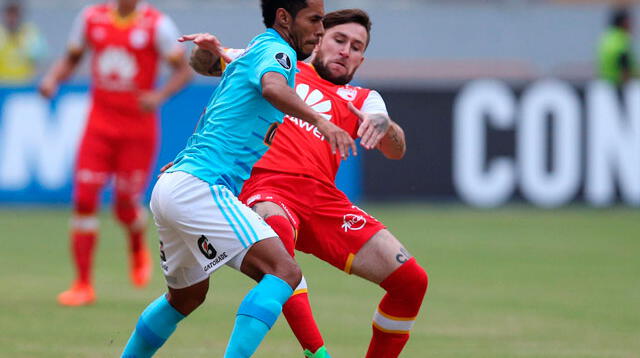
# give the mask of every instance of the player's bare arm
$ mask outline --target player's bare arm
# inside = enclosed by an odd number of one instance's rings
[[[366,149],[372,149],[376,147],[380,141],[387,133],[391,125],[391,121],[388,115],[384,113],[365,113],[358,109],[350,102],[348,105],[350,110],[359,117],[361,123],[359,128],[357,134],[361,139],[361,145]]]
[[[219,41],[215,36],[208,33],[199,33],[197,34],[185,35],[179,38],[178,41],[183,42],[191,41],[196,45],[192,51],[189,63],[193,70],[202,75],[207,76],[220,76],[223,70],[221,60],[229,64],[232,60],[232,58],[225,54],[224,49]]]
[[[82,58],[85,51],[81,48],[74,48],[68,50],[63,57],[58,60],[45,75],[39,86],[39,90],[42,96],[48,98],[52,98],[57,92],[60,83],[69,78],[75,71]]]
[[[334,154],[338,151],[344,160],[349,156],[349,147],[354,155],[357,155],[357,149],[355,143],[348,133],[327,120],[318,113],[305,104],[303,100],[289,87],[285,78],[282,74],[275,72],[268,72],[261,79],[263,97],[279,110],[294,117],[299,118],[317,127],[320,132],[327,138]]]
[[[395,122],[391,121],[391,123],[386,135],[381,139],[377,147],[383,154],[386,158],[394,160],[398,160],[403,158],[406,152],[406,141],[404,132],[402,128]]]
[[[164,86],[158,90],[146,92],[140,95],[139,99],[141,107],[146,111],[154,111],[163,103],[174,94],[183,88],[192,78],[192,73],[186,61],[183,49],[178,49],[164,59],[171,69],[171,73],[170,77]]]

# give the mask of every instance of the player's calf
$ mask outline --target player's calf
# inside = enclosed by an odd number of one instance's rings
[[[390,358],[397,357],[405,346],[420,309],[428,284],[428,277],[424,269],[416,262],[415,258],[411,258],[385,279],[380,285],[387,292],[381,301],[374,315],[373,324],[373,336],[366,357],[371,358]]]
[[[287,252],[277,237],[261,240],[250,248],[243,260],[240,268],[242,272],[260,282],[245,297],[239,307],[234,328],[225,353],[226,358],[250,357],[276,321],[282,310],[282,306],[291,296],[294,288],[298,285],[301,279],[301,271],[295,262]]]

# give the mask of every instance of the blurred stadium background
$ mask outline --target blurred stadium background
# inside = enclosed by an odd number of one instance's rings
[[[548,0],[326,0],[327,11],[354,6],[368,10],[374,23],[372,42],[355,82],[381,91],[393,119],[402,125],[407,133],[408,153],[404,160],[391,163],[375,153],[366,153],[345,165],[339,176],[339,186],[371,213],[383,220],[427,269],[432,280],[423,311],[403,357],[640,357],[640,213],[640,82],[632,82],[621,93],[594,80],[597,41],[607,24],[612,1]],[[157,269],[151,287],[139,292],[127,284],[125,246],[120,230],[105,207],[96,273],[97,305],[73,310],[56,306],[55,296],[71,278],[67,239],[71,168],[87,105],[87,60],[84,67],[51,104],[37,95],[34,82],[20,85],[0,85],[0,262],[5,270],[0,271],[0,357],[112,357],[119,353],[138,314],[165,287]],[[329,347],[336,357],[363,357],[369,337],[371,314],[383,291],[356,278],[347,277],[311,257],[299,255],[310,285],[312,303]],[[238,302],[251,283],[229,269],[214,277],[210,298],[199,313],[186,322],[158,356],[165,357],[199,357],[219,355],[224,348]],[[256,0],[152,0],[153,4],[172,16],[182,32],[213,32],[229,47],[243,47],[251,37],[263,29]],[[162,109],[163,135],[158,166],[169,161],[182,147],[217,81],[198,77]],[[88,0],[32,0],[25,2],[27,19],[38,26],[48,42],[48,56],[39,68],[39,74],[63,51],[73,18]],[[281,320],[256,357],[298,357],[298,345]],[[640,19],[640,7],[629,1],[635,19]]]

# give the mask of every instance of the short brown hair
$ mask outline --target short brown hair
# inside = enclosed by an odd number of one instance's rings
[[[370,35],[372,23],[368,14],[364,11],[360,9],[345,9],[327,13],[324,17],[323,22],[324,28],[328,30],[329,29],[335,26],[350,23],[356,23],[364,26],[367,31],[367,41],[366,45],[368,46],[370,39]]]

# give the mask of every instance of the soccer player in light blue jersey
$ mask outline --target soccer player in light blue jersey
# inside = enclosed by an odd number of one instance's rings
[[[176,157],[174,166],[160,177],[153,190],[151,206],[160,239],[161,264],[169,291],[151,303],[142,314],[121,356],[130,358],[150,357],[159,349],[174,331],[181,320],[195,310],[205,299],[209,286],[209,275],[225,264],[237,269],[259,282],[246,296],[238,309],[234,327],[224,357],[235,358],[251,356],[279,315],[283,306],[301,279],[300,270],[273,231],[260,217],[236,198],[256,161],[265,153],[278,123],[282,123],[283,113],[302,119],[316,126],[329,142],[333,150],[346,157],[350,148],[355,155],[355,144],[348,133],[334,125],[304,103],[292,89],[296,72],[296,61],[309,57],[323,33],[324,4],[322,0],[262,0],[262,12],[267,31],[253,39],[241,57],[229,64],[198,125],[183,151]],[[193,57],[210,56],[215,64],[208,70],[213,73],[221,71],[222,62],[216,59],[226,57],[216,38],[208,34],[182,36],[181,41],[193,41],[196,45]]]

